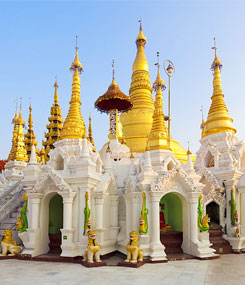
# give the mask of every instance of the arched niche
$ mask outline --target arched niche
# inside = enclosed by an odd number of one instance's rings
[[[54,170],[64,170],[64,160],[61,155],[58,155],[55,161],[54,162]]]
[[[210,167],[214,167],[215,166],[214,163],[214,156],[210,153],[212,152],[208,151],[205,157],[204,162],[205,167],[210,168]]]
[[[206,209],[206,213],[210,218],[210,225],[213,226],[220,225],[220,208],[218,204],[214,201],[213,201],[208,204],[207,203]]]

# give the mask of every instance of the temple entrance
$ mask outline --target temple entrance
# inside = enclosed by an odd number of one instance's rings
[[[223,234],[224,234],[222,226],[220,224],[220,208],[218,204],[214,201],[211,201],[206,207],[206,212],[210,218],[209,238],[213,248],[215,249],[217,254],[223,254],[232,253],[232,248],[229,243],[228,241],[223,238]]]
[[[51,254],[60,255],[62,250],[61,249],[61,233],[60,229],[64,228],[63,227],[63,201],[62,197],[58,194],[55,194],[51,199],[49,203],[49,226],[48,231],[50,243],[49,244],[50,249],[49,252]]]
[[[213,201],[214,202],[210,202],[206,207],[206,212],[210,218],[210,226],[215,227],[215,226],[219,226],[220,224],[219,206],[216,202],[215,202]]]
[[[183,240],[183,227],[182,206],[182,202],[180,198],[175,193],[169,193],[161,198],[160,203],[160,238],[161,242],[165,247],[165,252],[167,255],[174,254],[182,254],[183,252],[182,248],[181,248]]]

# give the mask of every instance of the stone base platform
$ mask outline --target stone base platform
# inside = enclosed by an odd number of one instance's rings
[[[145,260],[141,261],[136,262],[138,263],[134,263],[122,261],[117,264],[119,266],[129,267],[136,268],[143,266],[146,262],[147,264],[147,261]]]
[[[107,266],[106,262],[96,262],[90,263],[86,261],[82,261],[81,264],[86,267],[91,268],[96,267]]]

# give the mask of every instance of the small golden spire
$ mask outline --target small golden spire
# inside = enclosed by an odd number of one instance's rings
[[[233,121],[228,112],[228,110],[224,101],[224,97],[221,85],[221,73],[222,63],[220,59],[218,58],[217,53],[216,42],[214,42],[214,47],[211,48],[215,50],[214,60],[211,66],[211,70],[213,71],[213,94],[211,98],[212,102],[209,111],[207,120],[204,124],[203,132],[202,133],[202,137],[217,133],[224,132],[230,132],[234,134],[236,133],[236,129],[234,129],[232,125]]]
[[[93,151],[96,152],[95,144],[92,136],[92,125],[91,123],[92,119],[90,115],[89,117],[89,121],[88,136],[88,141],[92,144],[93,148]]]
[[[15,114],[12,120],[12,124],[14,124],[12,140],[12,144],[10,152],[8,158],[8,162],[14,160],[13,157],[16,146],[16,142],[18,131],[18,127],[17,122],[18,118],[17,103],[17,99],[13,102],[16,103],[16,109]]]
[[[190,145],[188,140],[188,146],[187,155],[191,155],[192,154],[190,150]]]
[[[108,153],[110,153],[111,152],[109,144],[108,145],[106,151]]]
[[[48,118],[49,122],[49,124],[45,127],[47,127],[47,131],[44,135],[47,141],[43,141],[42,144],[45,150],[45,161],[47,162],[49,159],[49,153],[51,149],[54,149],[54,143],[59,139],[62,127],[63,127],[62,112],[58,102],[58,88],[57,75],[56,78],[54,85],[55,90],[54,93],[54,102],[52,106],[51,105],[50,115],[52,115]]]
[[[22,161],[26,162],[28,161],[28,157],[27,152],[25,147],[24,138],[24,134],[23,129],[25,125],[25,122],[22,116],[22,98],[20,98],[21,100],[20,109],[18,118],[16,122],[16,131],[17,131],[12,154],[11,153],[11,157],[9,157],[9,161],[14,161],[14,160],[18,161]]]
[[[153,116],[153,121],[152,128],[150,133],[148,142],[150,149],[169,149],[167,138],[168,138],[168,132],[166,124],[166,122],[164,119],[165,116],[163,112],[163,94],[162,89],[163,91],[166,87],[164,82],[161,77],[160,73],[159,56],[159,52],[157,52],[157,55],[158,61],[155,65],[157,66],[157,77],[152,88],[156,91],[155,108]]]
[[[131,159],[135,158],[134,157],[133,153],[131,151],[130,158]]]
[[[32,145],[34,145],[35,146],[36,154],[37,155],[39,151],[37,149],[37,144],[36,137],[34,133],[33,126],[32,109],[32,107],[30,103],[29,110],[28,127],[27,133],[24,136],[25,147],[26,147],[28,157],[28,161],[29,161],[31,154]]]
[[[80,95],[80,75],[79,75],[83,70],[83,69],[78,57],[78,48],[76,44],[76,49],[75,58],[71,66],[70,70],[71,70],[73,74],[72,93],[70,102],[70,107],[62,129],[60,139],[73,138],[73,139],[78,138],[82,138],[86,137],[86,129],[85,124],[83,118],[81,114],[81,109],[80,107],[82,103],[81,104]]]

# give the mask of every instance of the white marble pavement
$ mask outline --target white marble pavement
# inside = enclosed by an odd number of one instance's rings
[[[204,261],[196,260],[176,261],[160,264],[147,264],[137,269],[113,266],[94,268],[87,268],[78,264],[30,261],[14,260],[0,260],[0,284],[23,284],[28,285],[47,284],[65,284],[69,285],[76,284],[86,284],[100,285],[104,284],[108,285],[115,284],[145,284],[149,285],[166,284],[222,284],[222,285],[229,284],[245,284],[245,272],[244,268],[245,260],[245,254],[237,255],[232,254],[223,256],[219,259]]]

